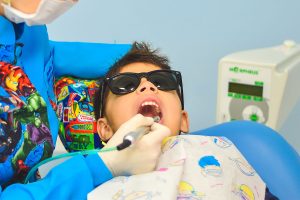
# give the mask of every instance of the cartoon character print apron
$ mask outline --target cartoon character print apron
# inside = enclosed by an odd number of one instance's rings
[[[3,189],[4,187],[15,182],[23,182],[27,174],[32,167],[44,159],[51,157],[54,147],[49,125],[46,102],[38,92],[22,68],[22,61],[19,59],[22,52],[22,48],[23,44],[16,43],[11,45],[4,44],[0,44],[0,183]]]

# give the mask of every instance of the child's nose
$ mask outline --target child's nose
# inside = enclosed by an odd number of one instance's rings
[[[138,93],[142,93],[151,92],[156,93],[158,89],[157,88],[156,86],[145,78],[142,78],[140,85],[137,90]]]

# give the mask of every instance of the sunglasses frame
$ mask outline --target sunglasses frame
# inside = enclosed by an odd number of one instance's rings
[[[142,78],[146,78],[147,80],[151,82],[148,77],[152,75],[151,74],[160,72],[164,72],[173,73],[171,74],[175,75],[177,84],[177,89],[175,89],[177,92],[181,101],[181,106],[183,111],[184,107],[184,103],[183,90],[182,77],[180,72],[179,71],[171,70],[154,70],[154,71],[138,73],[131,73],[133,72],[125,73],[120,73],[113,75],[114,76],[104,78],[104,79],[101,85],[100,92],[100,100],[101,100],[99,108],[100,112],[100,117],[101,119],[104,115],[103,109],[104,107],[104,97],[105,91],[108,86],[111,91],[111,92],[117,95],[125,95],[134,92],[138,87],[136,89],[132,91],[124,93],[114,93],[111,89],[109,85],[109,82],[114,78],[118,76],[126,74],[138,77],[139,78],[139,82],[138,86],[140,85],[140,82]],[[164,91],[168,91],[170,90],[165,90],[158,88],[156,89]]]

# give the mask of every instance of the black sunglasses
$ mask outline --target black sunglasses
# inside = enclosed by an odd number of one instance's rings
[[[135,91],[139,86],[142,78],[145,78],[153,84],[160,90],[167,91],[176,90],[180,98],[181,102],[182,109],[184,109],[183,89],[182,84],[182,79],[180,71],[168,70],[156,70],[145,73],[122,73],[114,75],[110,77],[105,78],[102,85],[100,95],[101,100],[100,107],[100,117],[103,117],[104,97],[106,87],[108,86],[112,93],[119,95],[124,95]]]

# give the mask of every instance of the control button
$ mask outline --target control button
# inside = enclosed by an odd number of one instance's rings
[[[242,95],[242,99],[247,100],[251,100],[251,96],[247,95]]]
[[[260,81],[255,81],[255,85],[259,86],[263,86],[264,84],[264,82]]]
[[[255,100],[253,101],[263,101],[263,98],[261,97],[256,97],[256,95],[253,99]]]
[[[234,98],[240,99],[241,97],[241,95],[237,93],[235,93],[234,96]]]
[[[250,116],[250,120],[255,122],[259,120],[259,116],[255,114],[251,114]]]
[[[262,110],[258,107],[254,105],[250,105],[246,107],[245,108],[242,113],[243,118],[244,120],[248,120],[260,123],[264,123],[265,121],[264,114]]]

